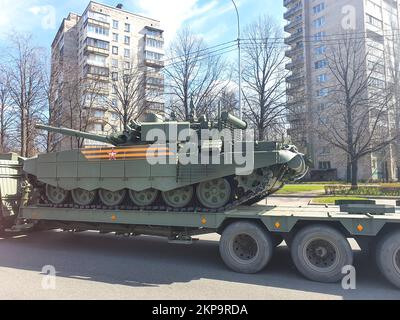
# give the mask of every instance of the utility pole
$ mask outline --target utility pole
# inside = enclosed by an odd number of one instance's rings
[[[242,121],[243,117],[242,100],[242,79],[241,58],[241,37],[240,18],[239,11],[237,6],[234,0],[231,0],[235,8],[237,16],[238,36],[237,40],[238,44],[238,72],[239,80],[238,84],[239,86],[239,97],[238,95],[239,103],[239,117]]]

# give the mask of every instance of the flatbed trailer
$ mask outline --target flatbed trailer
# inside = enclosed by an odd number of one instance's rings
[[[252,206],[241,206],[225,212],[201,211],[181,212],[177,211],[119,210],[107,210],[99,208],[84,209],[67,206],[53,207],[44,205],[38,206],[28,205],[29,191],[24,188],[21,159],[14,154],[0,156],[0,232],[10,233],[43,230],[62,229],[68,231],[79,232],[93,230],[103,233],[113,233],[131,236],[145,235],[162,236],[175,243],[191,244],[193,236],[215,232],[221,235],[219,247],[221,256],[226,265],[234,271],[244,273],[256,273],[264,269],[271,259],[275,248],[284,240],[290,249],[293,262],[299,271],[310,280],[322,282],[337,282],[343,278],[342,270],[353,263],[353,253],[348,238],[354,238],[363,250],[369,250],[383,275],[393,284],[400,289],[400,207],[359,204],[353,204],[338,206],[304,206],[306,207],[256,205]]]
[[[274,249],[284,240],[290,248],[293,261],[300,273],[311,280],[322,282],[337,282],[343,278],[343,268],[353,264],[353,253],[347,238],[354,238],[363,250],[368,249],[373,252],[379,269],[390,282],[400,288],[400,208],[392,206],[364,205],[355,204],[339,206],[308,206],[304,207],[255,205],[251,206],[242,206],[227,212],[169,212],[145,211],[59,208],[41,206],[21,207],[18,217],[19,223],[11,231],[19,231],[33,228],[46,229],[60,229],[77,232],[96,230],[102,233],[114,233],[132,236],[145,235],[164,236],[171,242],[190,244],[193,236],[211,233],[221,234],[220,245],[220,254],[226,265],[234,271],[244,273],[256,273],[264,269],[272,257]]]

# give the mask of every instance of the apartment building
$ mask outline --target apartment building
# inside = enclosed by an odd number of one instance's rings
[[[346,179],[347,173],[347,157],[344,152],[333,147],[318,135],[318,126],[322,125],[318,117],[329,99],[331,82],[333,77],[330,71],[326,57],[327,47],[339,39],[340,35],[347,32],[346,27],[353,29],[355,33],[367,38],[365,42],[365,54],[374,55],[382,67],[376,76],[377,85],[383,86],[391,80],[388,70],[390,57],[388,50],[388,41],[393,40],[393,35],[390,31],[399,29],[399,5],[397,0],[283,0],[286,11],[283,18],[288,21],[284,31],[288,34],[284,41],[288,47],[286,55],[290,61],[285,68],[291,72],[287,79],[287,104],[289,109],[288,120],[290,126],[288,133],[294,143],[298,146],[314,160],[315,167],[311,174],[312,179],[329,180]],[[396,151],[396,145],[391,145],[383,150],[363,158],[360,163],[359,178],[363,180],[397,180],[399,172]],[[390,111],[386,119],[388,128],[394,128],[395,116]]]
[[[121,3],[114,7],[91,1],[82,15],[71,13],[63,20],[52,44],[52,63],[53,77],[56,82],[53,105],[59,114],[55,124],[80,129],[72,123],[77,122],[82,122],[80,117],[84,114],[89,121],[87,131],[98,134],[107,134],[112,131],[122,129],[118,110],[121,99],[117,95],[116,81],[128,72],[140,71],[145,75],[142,84],[144,91],[142,105],[137,109],[162,113],[164,109],[164,80],[162,72],[164,53],[163,31],[160,27],[159,21],[125,11]],[[70,103],[71,90],[66,84],[75,81],[81,81],[85,88],[80,88],[79,93],[71,94],[85,95],[82,110],[74,111],[75,115],[69,114],[71,110]],[[59,149],[67,149],[71,147],[70,142],[61,142]],[[92,141],[85,141],[85,146],[97,145]]]

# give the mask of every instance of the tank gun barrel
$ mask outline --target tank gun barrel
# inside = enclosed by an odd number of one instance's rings
[[[245,121],[241,120],[238,118],[232,115],[227,112],[223,112],[221,115],[221,119],[225,122],[231,125],[236,129],[245,130],[247,129],[248,125]]]
[[[108,138],[107,136],[103,136],[79,131],[62,127],[53,127],[45,125],[40,124],[36,124],[35,127],[38,129],[44,130],[49,132],[62,134],[62,135],[74,137],[87,139],[95,141],[107,143],[107,144],[111,143]]]

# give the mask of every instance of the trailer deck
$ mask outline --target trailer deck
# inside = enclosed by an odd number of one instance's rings
[[[387,224],[400,224],[400,208],[385,206],[347,206],[342,208],[338,206],[304,207],[297,207],[289,206],[283,207],[255,205],[250,207],[246,206],[239,207],[231,211],[222,213],[186,212],[169,212],[114,210],[35,207],[21,207],[19,218],[35,221],[54,221],[104,224],[113,225],[146,225],[183,228],[193,228],[217,230],[228,220],[260,220],[271,233],[289,233],[299,221],[326,222],[338,222],[347,230],[350,235],[359,236],[375,236]],[[343,209],[350,211],[359,211],[364,213],[355,213],[343,212]]]

